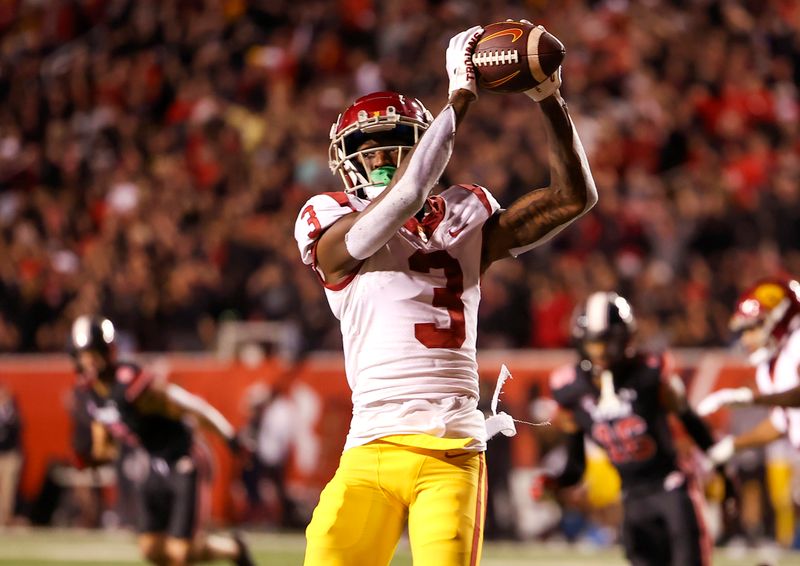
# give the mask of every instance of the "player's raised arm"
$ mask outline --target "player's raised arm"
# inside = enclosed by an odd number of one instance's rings
[[[447,69],[450,83],[448,104],[430,124],[422,137],[413,147],[405,159],[390,149],[398,145],[392,127],[380,126],[372,128],[367,124],[361,131],[363,140],[357,147],[361,161],[344,174],[369,178],[373,192],[366,191],[366,195],[372,202],[365,210],[347,215],[338,220],[321,235],[316,251],[317,263],[327,283],[334,284],[345,279],[365,260],[386,244],[402,225],[422,208],[427,197],[443,173],[452,153],[455,131],[471,103],[478,98],[471,53],[483,29],[477,26],[458,34],[451,39],[447,52]],[[369,117],[365,115],[364,122],[369,121]]]
[[[553,75],[538,86],[524,93],[540,104],[544,118],[549,154],[551,181],[550,186],[534,190],[523,196],[487,224],[484,239],[484,251],[482,263],[485,267],[493,261],[512,255],[516,256],[550,239],[570,223],[592,208],[597,201],[597,191],[582,144],[571,118],[566,103],[560,95],[561,73],[560,67]]]

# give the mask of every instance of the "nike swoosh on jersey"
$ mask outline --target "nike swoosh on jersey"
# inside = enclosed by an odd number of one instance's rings
[[[456,229],[452,229],[448,230],[448,234],[449,233],[451,237],[456,237],[468,226],[465,224],[460,227]]]

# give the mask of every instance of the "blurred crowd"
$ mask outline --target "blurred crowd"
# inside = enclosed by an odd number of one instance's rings
[[[300,263],[292,227],[301,204],[313,193],[342,189],[327,167],[328,132],[338,113],[359,94],[388,88],[419,97],[435,114],[446,100],[444,53],[449,36],[472,25],[519,17],[543,24],[567,45],[563,90],[588,153],[601,198],[597,207],[555,240],[520,259],[497,263],[484,277],[479,336],[480,347],[566,347],[573,304],[594,289],[616,289],[632,299],[646,344],[653,347],[723,345],[728,339],[726,323],[734,297],[758,276],[800,272],[800,4],[791,0],[547,0],[480,2],[461,0],[148,0],[16,0],[0,5],[0,352],[63,351],[70,321],[80,313],[101,311],[116,323],[121,339],[137,350],[196,350],[213,348],[218,324],[227,320],[286,320],[302,328],[305,350],[338,347],[339,331],[313,273]],[[445,181],[482,183],[506,206],[532,187],[548,184],[548,159],[542,123],[532,102],[522,95],[482,94],[459,134]]]

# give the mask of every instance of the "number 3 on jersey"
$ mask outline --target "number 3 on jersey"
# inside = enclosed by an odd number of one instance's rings
[[[433,322],[419,323],[415,324],[415,336],[417,340],[428,348],[461,348],[466,338],[466,331],[464,309],[464,304],[461,299],[463,291],[463,273],[459,262],[444,250],[439,250],[428,253],[418,250],[409,257],[409,268],[413,271],[421,273],[429,273],[431,269],[443,269],[446,280],[445,287],[434,287],[432,305],[436,307],[442,307],[447,309],[450,319],[450,328],[438,328]]]
[[[312,205],[307,205],[303,210],[301,214],[302,219],[308,216],[306,220],[309,225],[314,229],[310,232],[308,234],[309,239],[313,240],[317,238],[320,234],[321,230],[321,225],[318,219],[315,211]]]

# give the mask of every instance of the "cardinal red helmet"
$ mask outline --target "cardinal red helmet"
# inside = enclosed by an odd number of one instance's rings
[[[772,359],[777,353],[785,337],[800,326],[800,285],[798,281],[779,278],[767,278],[758,282],[739,297],[735,311],[731,318],[729,326],[732,331],[740,335],[749,330],[757,329],[758,332],[749,333],[745,346],[749,351],[751,362],[755,364]]]
[[[351,193],[363,188],[371,199],[368,189],[379,185],[370,180],[369,164],[365,157],[366,152],[357,150],[367,139],[387,137],[392,140],[386,144],[370,148],[369,153],[381,149],[398,152],[398,165],[401,160],[404,152],[411,149],[417,142],[433,120],[432,115],[419,100],[393,92],[383,91],[369,94],[359,98],[339,116],[330,131],[329,166],[334,174],[339,174],[345,185],[345,191]]]

